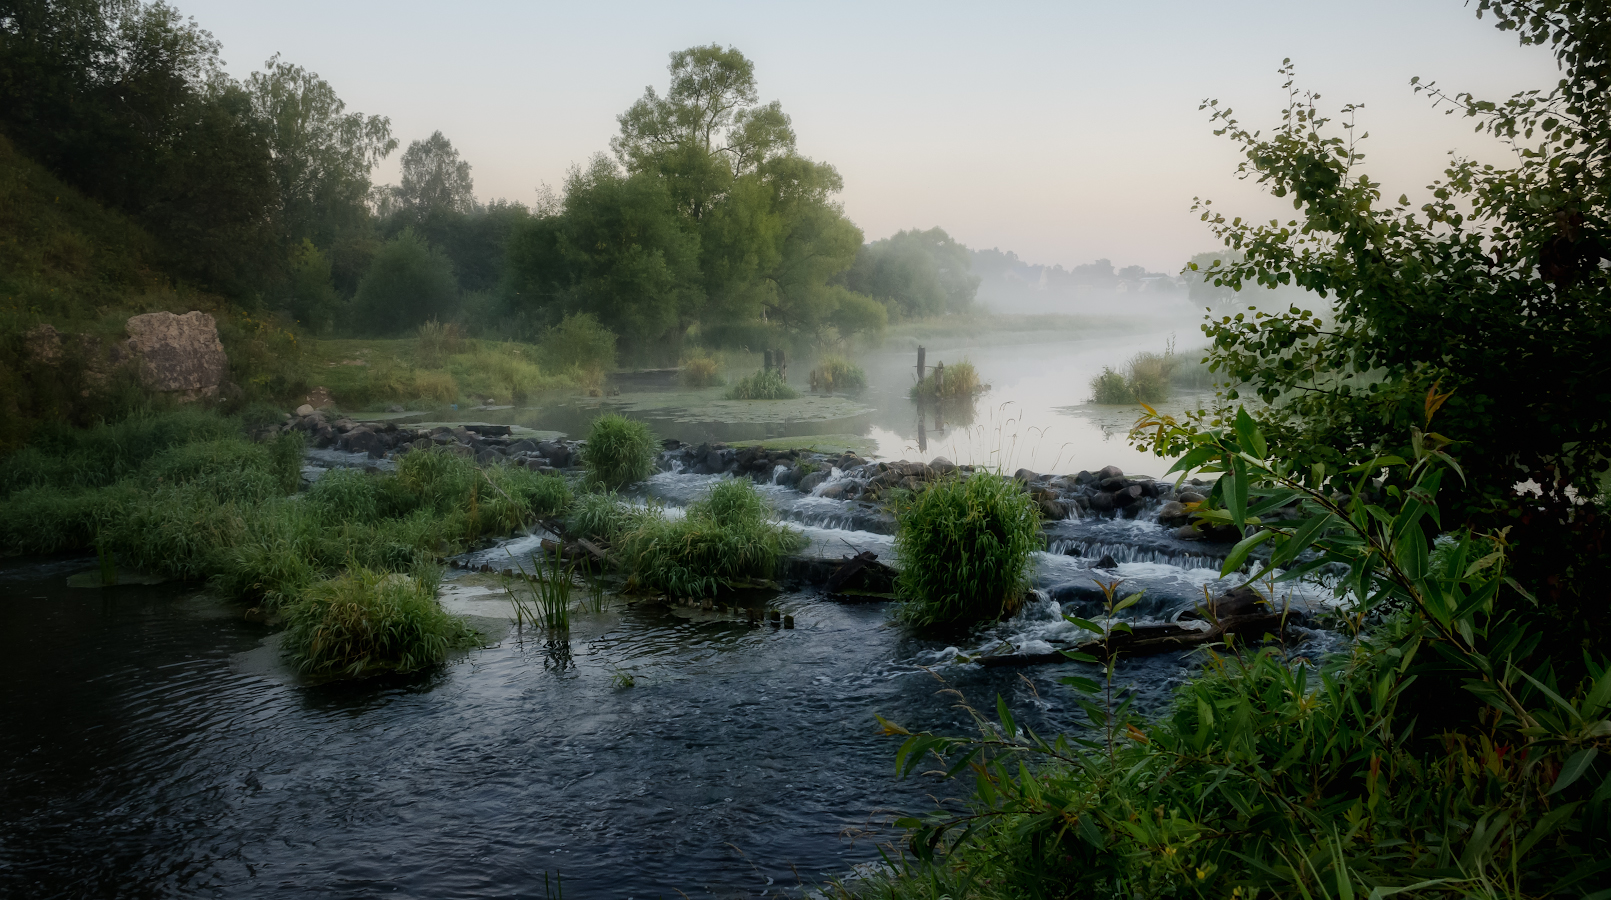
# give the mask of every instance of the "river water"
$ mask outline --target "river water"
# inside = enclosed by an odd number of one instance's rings
[[[917,729],[969,735],[975,727],[948,687],[987,711],[1002,695],[1019,721],[1044,734],[1079,729],[1084,720],[1058,679],[1083,667],[982,668],[967,657],[999,646],[1032,649],[1073,632],[1061,613],[1095,614],[1096,581],[1118,577],[1146,598],[1128,613],[1139,620],[1167,620],[1219,587],[1217,550],[1179,543],[1145,513],[1134,519],[1087,519],[1056,524],[1034,566],[1041,597],[1011,622],[966,634],[926,638],[893,624],[888,603],[841,604],[810,588],[759,598],[795,618],[794,629],[642,602],[575,614],[570,635],[557,638],[492,627],[501,639],[427,674],[340,685],[304,686],[279,666],[272,630],[194,584],[71,588],[68,577],[95,564],[82,556],[0,564],[0,656],[7,668],[0,723],[0,895],[20,897],[558,897],[602,897],[790,897],[877,859],[893,813],[922,811],[964,790],[960,784],[894,778],[896,739],[879,735],[875,714]],[[889,528],[864,511],[769,484],[762,490],[812,541],[810,552],[833,558],[863,548],[890,555]],[[1189,654],[1121,661],[1117,678],[1156,711],[1197,663]],[[506,620],[509,606],[488,576],[462,575],[445,593],[450,610]],[[676,508],[702,495],[714,477],[664,472],[639,493]],[[1041,416],[1074,436],[1092,420],[1055,413],[1054,387],[1019,392]],[[1062,472],[1115,462],[1123,445],[1087,435],[1103,456],[1081,444]],[[891,415],[865,423],[881,450],[916,437]],[[1310,633],[1294,650],[1313,656],[1331,644],[1325,633]],[[526,537],[481,556],[494,562],[533,543]],[[1114,555],[1117,570],[1094,569],[1100,555]],[[980,351],[973,358],[983,371],[995,358]]]

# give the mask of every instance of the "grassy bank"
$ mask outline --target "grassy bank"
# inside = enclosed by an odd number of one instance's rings
[[[295,432],[259,445],[242,437],[249,421],[193,410],[134,417],[115,425],[59,433],[6,459],[0,484],[0,548],[14,554],[94,549],[131,568],[178,578],[208,581],[219,593],[283,612],[292,621],[308,622],[313,604],[351,616],[377,615],[368,634],[377,639],[396,623],[385,616],[417,618],[418,604],[381,583],[392,574],[435,589],[437,560],[490,535],[505,534],[541,515],[555,515],[571,502],[565,481],[508,465],[479,469],[464,458],[432,451],[415,451],[399,458],[395,474],[334,469],[299,494],[302,442]],[[381,641],[356,671],[351,643],[315,641],[300,647],[298,665],[317,674],[409,667],[434,653],[396,656],[397,640]],[[368,595],[368,612],[329,599]],[[331,653],[346,661],[333,668]]]

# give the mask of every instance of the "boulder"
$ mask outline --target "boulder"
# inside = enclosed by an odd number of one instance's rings
[[[192,311],[181,316],[167,312],[149,313],[128,318],[125,327],[129,335],[128,347],[137,360],[140,380],[147,389],[176,395],[182,401],[216,397],[228,374],[228,359],[218,335],[215,319],[206,313]]]
[[[1175,498],[1183,504],[1202,503],[1206,498],[1204,494],[1191,490],[1187,490],[1179,493]]]
[[[934,458],[929,464],[929,467],[937,477],[942,477],[950,475],[957,471],[957,466],[944,456]]]
[[[1115,495],[1108,492],[1099,492],[1090,497],[1090,508],[1097,512],[1109,512],[1116,508]]]
[[[1042,497],[1038,502],[1043,518],[1050,520],[1061,520],[1067,518],[1067,508],[1059,501]]]
[[[1158,518],[1160,524],[1174,529],[1186,524],[1190,518],[1190,513],[1184,505],[1177,501],[1169,501],[1160,508]]]
[[[477,464],[485,466],[495,464],[504,461],[505,457],[495,449],[485,449],[476,454],[474,458]]]
[[[1095,473],[1096,480],[1105,480],[1115,478],[1123,477],[1123,473],[1121,469],[1115,466],[1107,466]]]
[[[804,476],[798,483],[798,489],[803,493],[810,493],[827,480],[827,473],[820,469]]]
[[[315,411],[311,405],[307,404],[302,404],[301,406],[297,407],[294,413],[297,417],[308,417],[313,415]]]

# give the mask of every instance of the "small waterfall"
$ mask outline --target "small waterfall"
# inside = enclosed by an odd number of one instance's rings
[[[1098,560],[1107,556],[1119,563],[1148,563],[1163,564],[1183,568],[1219,569],[1225,557],[1166,548],[1146,548],[1124,543],[1093,542],[1067,539],[1051,541],[1048,552],[1057,555],[1066,555]]]
[[[845,474],[836,466],[831,468],[829,475],[823,482],[813,489],[811,496],[816,497],[822,496],[825,490],[829,487],[847,480]]]
[[[781,477],[786,473],[790,471],[790,467],[785,465],[780,464],[775,466],[770,481],[771,484],[778,485]]]

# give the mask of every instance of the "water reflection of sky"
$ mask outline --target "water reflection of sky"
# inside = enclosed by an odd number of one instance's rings
[[[1121,368],[1136,352],[1163,352],[1175,336],[1184,348],[1196,334],[1188,317],[1160,316],[1185,327],[1137,332],[983,332],[962,337],[924,340],[927,365],[971,361],[989,389],[972,402],[919,405],[908,396],[915,377],[917,341],[909,337],[891,338],[884,347],[855,357],[868,373],[869,388],[858,397],[809,395],[795,401],[725,401],[722,388],[690,390],[679,387],[671,374],[614,377],[620,395],[606,398],[544,397],[522,408],[478,408],[407,415],[406,421],[488,421],[580,437],[600,412],[617,411],[649,422],[658,435],[691,443],[766,440],[773,446],[820,445],[818,449],[849,449],[887,459],[931,459],[941,455],[957,463],[1068,473],[1115,464],[1129,474],[1161,475],[1171,463],[1130,445],[1127,435],[1141,408],[1090,405],[1090,381],[1106,366]],[[1173,413],[1198,404],[1207,394],[1179,395],[1159,408]],[[799,359],[790,367],[790,381],[803,389],[811,363]]]

